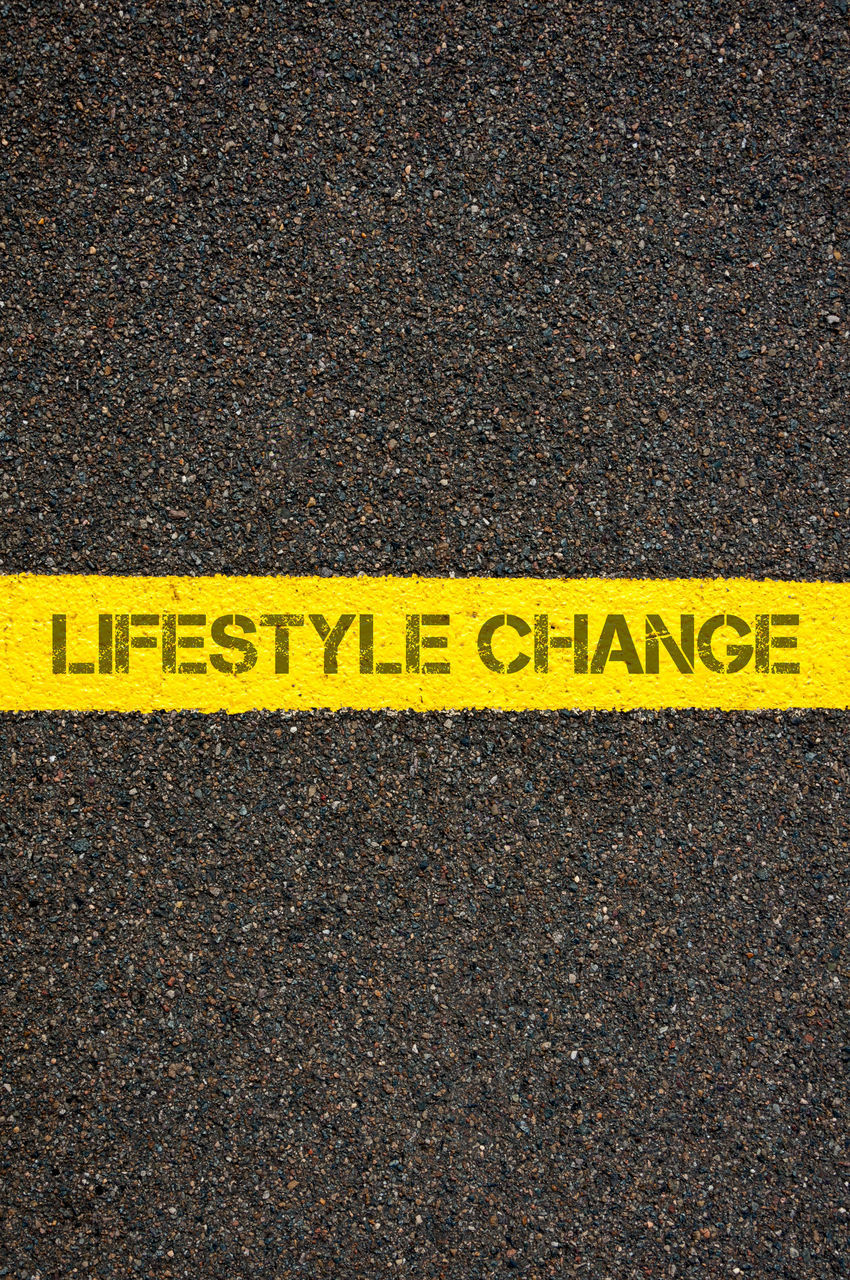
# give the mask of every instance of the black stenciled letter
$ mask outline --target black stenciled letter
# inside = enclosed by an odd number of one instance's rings
[[[697,639],[697,648],[700,659],[711,672],[733,674],[740,671],[746,666],[753,654],[754,650],[752,645],[727,644],[727,651],[732,660],[726,665],[713,653],[712,642],[716,631],[725,626],[730,627],[739,637],[750,635],[751,629],[745,621],[736,615],[719,614],[707,619],[701,627]]]
[[[441,661],[420,663],[420,649],[447,649],[448,639],[444,636],[422,636],[420,627],[448,627],[450,623],[450,614],[408,614],[406,622],[406,669],[408,673],[420,673],[429,674],[450,674],[450,663]]]
[[[324,644],[324,658],[323,669],[326,674],[336,674],[338,670],[338,652],[340,643],[357,616],[353,614],[342,614],[332,628],[323,615],[310,614],[310,620]]]
[[[694,660],[694,614],[680,614],[680,624],[681,644],[676,642],[662,618],[657,614],[647,614],[645,623],[646,631],[645,668],[647,674],[659,674],[659,641],[663,644],[678,670],[684,674],[693,674]]]
[[[257,660],[257,649],[253,643],[242,636],[232,635],[225,629],[230,626],[239,627],[245,634],[253,634],[257,631],[254,622],[248,617],[236,613],[217,618],[213,623],[211,629],[212,640],[223,649],[236,649],[244,655],[239,662],[233,663],[219,654],[211,654],[210,664],[217,670],[226,674],[241,674],[253,668]]]
[[[630,674],[642,674],[642,668],[625,616],[621,614],[608,614],[606,618],[590,666],[591,674],[602,674],[609,661],[622,661]],[[612,648],[615,638],[620,646],[617,650]]]
[[[286,614],[263,614],[260,619],[260,626],[273,626],[275,630],[275,674],[288,674],[290,657],[289,632],[290,628],[299,627],[305,625],[303,615]]]
[[[770,673],[777,674],[798,674],[800,669],[798,662],[778,662],[771,664],[770,657],[770,649],[797,649],[797,640],[796,636],[771,636],[771,626],[794,627],[799,626],[799,614],[757,614],[756,618],[755,637],[755,649],[756,657],[755,670],[762,674]]]
[[[95,666],[94,662],[72,662],[67,665],[67,614],[52,614],[52,668],[53,674],[94,674]]]
[[[499,674],[514,674],[526,666],[530,660],[529,655],[521,652],[507,664],[496,658],[492,649],[492,643],[495,632],[503,626],[511,627],[521,638],[531,633],[531,627],[523,618],[510,614],[493,616],[483,624],[478,633],[478,649],[481,660],[488,669]]]
[[[167,613],[162,616],[162,670],[167,673],[194,674],[206,674],[206,663],[202,661],[189,661],[177,663],[177,648],[200,649],[204,648],[204,638],[200,636],[185,636],[178,634],[178,627],[203,627],[206,623],[206,614],[179,614]]]

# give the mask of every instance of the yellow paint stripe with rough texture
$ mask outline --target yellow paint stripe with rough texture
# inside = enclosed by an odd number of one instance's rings
[[[0,710],[225,710],[333,708],[508,709],[701,707],[731,709],[847,708],[850,704],[850,583],[708,580],[421,578],[11,576],[0,577]],[[692,672],[687,652],[690,626],[696,636]],[[336,638],[333,632],[343,614],[355,618]],[[336,648],[336,670],[325,670],[325,658]],[[289,615],[292,626],[267,621]],[[448,672],[426,666],[447,662]],[[659,618],[668,634],[658,639]]]

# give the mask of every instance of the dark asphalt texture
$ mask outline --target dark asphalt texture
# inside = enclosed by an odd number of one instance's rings
[[[141,5],[43,3],[0,8],[0,378],[0,572],[734,575],[846,579],[849,543],[846,347],[848,4],[843,0],[741,5],[654,3]],[[771,1277],[806,1280],[848,1275],[847,949],[848,751],[845,714],[5,715],[0,736],[0,1134],[0,1275],[30,1280],[102,1277],[316,1278]]]

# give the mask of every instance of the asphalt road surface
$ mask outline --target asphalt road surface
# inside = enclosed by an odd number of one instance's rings
[[[148,5],[46,2],[2,8],[0,572],[729,576],[845,579],[848,545],[846,304],[848,23],[846,0],[742,6],[666,3]],[[846,907],[848,747],[844,714],[622,714],[8,715],[0,732],[3,962],[0,972],[0,1276],[245,1278],[770,1277],[810,1280],[847,1275]]]

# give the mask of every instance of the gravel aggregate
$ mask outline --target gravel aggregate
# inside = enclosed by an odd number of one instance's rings
[[[44,2],[0,9],[0,348],[0,572],[738,575],[844,579],[850,542],[847,432],[847,2],[766,5],[557,3],[220,5]],[[76,1277],[580,1277],[830,1277],[847,1275],[847,743],[844,714],[7,715],[0,734],[0,1206],[0,1276],[42,1280]]]

